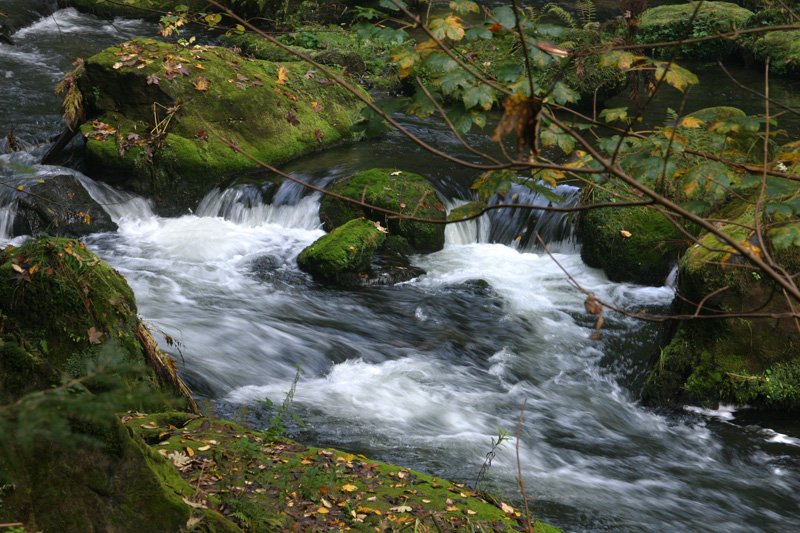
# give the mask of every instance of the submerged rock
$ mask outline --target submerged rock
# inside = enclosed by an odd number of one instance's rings
[[[78,179],[73,174],[63,174],[46,178],[43,182],[36,181],[26,185],[23,191],[15,191],[16,203],[14,210],[16,214],[12,230],[12,236],[27,235],[36,235],[43,232],[56,237],[80,238],[91,233],[117,231],[117,226],[102,207],[91,197]]]
[[[444,221],[446,216],[442,201],[435,189],[421,175],[388,169],[372,169],[332,183],[329,188],[330,192],[386,210],[433,221]],[[393,218],[389,214],[326,195],[320,204],[320,218],[327,230],[340,226],[353,219],[364,217],[388,228],[390,244],[395,251],[406,255],[416,253],[430,253],[443,249],[445,228],[444,224]]]
[[[362,104],[355,95],[328,80],[306,75],[308,67],[301,63],[275,63],[243,58],[226,49],[209,46],[186,47],[144,39],[137,39],[106,50],[88,59],[78,83],[89,120],[81,129],[86,139],[86,173],[95,178],[137,193],[153,201],[158,215],[179,215],[193,208],[224,174],[259,167],[244,152],[268,164],[275,164],[336,143],[354,139],[350,126]],[[357,88],[361,97],[368,98],[365,92]]]

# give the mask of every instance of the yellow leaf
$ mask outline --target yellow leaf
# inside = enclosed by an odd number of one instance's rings
[[[620,233],[621,236],[625,238],[628,238],[632,236],[633,235],[629,232],[625,230],[621,230]]]
[[[352,484],[347,484],[343,486],[342,485],[341,490],[349,492],[352,492],[358,489],[358,487]]]
[[[319,514],[327,514],[331,512],[326,508],[324,507],[319,507],[316,512]]]
[[[187,455],[191,457],[195,455],[193,449],[187,446],[186,449],[186,451]]]
[[[446,507],[446,511],[450,511],[457,512],[461,510],[456,506],[452,505]]]
[[[695,117],[688,116],[683,118],[682,118],[678,125],[682,127],[691,128],[696,128],[700,127],[700,125],[704,124],[704,121]]]
[[[24,190],[24,185],[21,185],[17,187],[17,190],[22,191]]]
[[[278,76],[277,83],[281,85],[285,85],[288,80],[289,82],[288,74],[289,70],[282,66],[279,66],[278,71]]]
[[[192,84],[196,90],[201,91],[206,91],[210,87],[210,83],[205,76],[197,77],[197,82],[192,82]]]

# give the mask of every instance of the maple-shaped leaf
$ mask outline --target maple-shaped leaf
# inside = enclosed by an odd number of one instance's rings
[[[453,15],[447,15],[449,16],[436,18],[429,23],[429,28],[435,38],[439,40],[448,38],[454,41],[461,40],[465,34],[465,30],[460,17]]]
[[[776,251],[781,251],[789,248],[793,246],[800,247],[800,222],[792,222],[769,230],[768,235]]]
[[[470,12],[477,13],[480,11],[479,5],[470,0],[452,0],[449,4],[450,9],[462,15],[470,13]]]
[[[95,329],[95,327],[91,327],[88,331],[88,339],[91,344],[101,344],[102,332]]]
[[[177,68],[177,72],[182,76],[186,77],[190,75],[190,70],[187,66],[183,65],[181,65]]]
[[[521,158],[526,143],[534,157],[538,154],[537,142],[539,126],[539,120],[542,109],[542,101],[537,98],[530,98],[518,93],[507,98],[503,101],[504,113],[500,123],[491,138],[497,142],[501,142],[502,138],[514,131],[517,137],[517,156]]]
[[[682,118],[678,124],[678,126],[688,128],[698,128],[706,122],[698,118],[690,116]]]
[[[486,202],[480,201],[465,204],[452,210],[451,211],[448,216],[448,220],[459,220],[475,216],[481,214],[487,206]]]
[[[146,80],[148,85],[153,84],[159,84],[160,78],[154,73],[148,76],[147,76]]]
[[[621,108],[604,109],[600,112],[599,117],[603,119],[608,123],[612,122],[616,120],[621,120],[623,121],[627,119],[627,111],[628,107],[619,107]]]
[[[288,77],[289,70],[282,66],[279,66],[278,71],[278,75],[276,83],[277,83],[281,85],[285,85],[287,81],[290,81]]]
[[[410,506],[406,505],[398,505],[400,506],[395,506],[390,508],[390,511],[398,513],[410,512],[414,509]]]
[[[209,89],[210,83],[205,76],[197,77],[197,82],[192,82],[192,84],[196,90],[201,91],[205,91]]]
[[[656,68],[655,76],[657,80],[663,80],[668,84],[682,92],[684,91],[687,86],[698,83],[698,77],[688,70],[673,63],[659,62],[655,64]]]

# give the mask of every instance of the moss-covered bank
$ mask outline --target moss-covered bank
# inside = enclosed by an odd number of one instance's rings
[[[257,167],[257,163],[240,152],[245,152],[266,163],[275,164],[311,151],[353,139],[350,128],[363,102],[342,87],[318,76],[308,75],[308,66],[301,63],[274,63],[244,58],[226,49],[208,46],[188,47],[145,39],[137,39],[106,50],[88,59],[78,82],[88,119],[81,129],[86,139],[86,172],[92,177],[135,192],[153,200],[158,214],[177,215],[193,208],[224,174]],[[360,97],[369,97],[358,88]]]
[[[798,305],[782,292],[777,285],[744,261],[729,245],[719,242],[713,235],[706,235],[686,252],[680,263],[679,276],[680,311],[688,316],[698,312],[702,318],[680,322],[675,336],[654,361],[654,368],[644,388],[643,399],[648,403],[658,405],[701,404],[715,406],[721,403],[776,409],[799,409],[800,405],[800,331],[796,320],[782,315],[798,310]],[[752,204],[744,201],[733,201],[713,216],[718,219],[731,221],[721,228],[733,240],[742,243],[756,251],[760,250],[758,241],[751,228],[755,215]],[[789,272],[798,272],[800,268],[800,246],[791,246],[774,254],[775,261]],[[718,319],[708,318],[723,313],[754,313],[765,314],[760,318],[747,317]]]
[[[77,241],[42,237],[3,251],[0,260],[0,523],[22,523],[30,531],[102,531],[124,533],[323,531],[407,531],[411,528],[444,528],[450,531],[522,531],[522,515],[505,503],[457,484],[343,452],[307,447],[285,439],[277,432],[255,432],[223,420],[172,410],[185,388],[177,392],[164,374],[174,375],[174,365],[159,352],[137,318],[134,296],[122,277]],[[537,533],[559,531],[543,523],[534,522]]]

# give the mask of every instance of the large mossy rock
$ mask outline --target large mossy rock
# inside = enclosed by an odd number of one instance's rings
[[[322,279],[338,281],[345,281],[346,277],[355,275],[359,272],[369,269],[373,254],[386,238],[385,230],[378,229],[375,223],[363,218],[352,220],[323,236],[302,251],[297,258],[298,265],[302,270]]]
[[[690,25],[691,17],[697,6],[687,2],[674,5],[662,5],[645,10],[639,18],[637,42],[644,44],[675,41],[715,35],[732,31],[734,26],[741,29],[754,13],[734,3],[714,1],[703,1],[698,15]],[[710,40],[682,45],[679,53],[680,57],[695,59],[717,59],[726,57],[735,50],[735,42],[724,39]],[[673,53],[673,48],[657,48],[654,53],[667,57]]]
[[[373,169],[334,182],[328,187],[330,192],[386,210],[433,221],[444,221],[446,217],[442,201],[438,194],[424,177],[412,173],[388,169]],[[389,230],[389,239],[394,241],[391,248],[412,253],[432,253],[444,247],[444,224],[393,218],[387,213],[364,207],[326,194],[321,202],[320,218],[328,231],[356,218],[365,218],[380,223]]]
[[[607,207],[588,210],[580,219],[579,231],[582,237],[581,258],[589,266],[603,269],[610,280],[617,282],[629,282],[647,285],[663,285],[669,273],[677,262],[679,251],[686,247],[686,239],[670,221],[653,209],[635,206],[618,208]],[[595,189],[591,194],[585,195],[584,204],[614,202],[619,199]]]
[[[154,201],[157,214],[176,215],[191,210],[224,174],[258,167],[257,163],[243,154],[240,150],[268,164],[276,164],[308,152],[355,138],[349,128],[363,103],[346,89],[315,76],[307,76],[308,66],[300,63],[275,63],[243,58],[226,49],[208,46],[192,48],[144,39],[137,39],[106,50],[88,59],[78,82],[89,120],[80,129],[86,138],[86,172],[92,177],[140,194]],[[361,98],[369,97],[359,88]],[[222,142],[220,138],[233,144],[234,148]]]
[[[703,302],[702,318],[680,322],[675,336],[654,361],[654,367],[643,391],[643,401],[655,405],[699,404],[715,406],[720,403],[780,409],[800,409],[800,332],[794,319],[781,317],[709,319],[710,314],[760,312],[767,315],[778,315],[800,309],[797,301],[789,302],[777,285],[756,270],[749,267],[734,250],[711,235],[706,235],[686,252],[681,261],[679,271],[680,313],[691,315],[696,313],[698,303]],[[756,249],[759,245],[756,237],[747,226],[753,226],[754,214],[752,204],[736,200],[712,216],[716,219],[731,221],[721,229],[733,239]],[[778,264],[791,273],[800,272],[800,246],[794,245],[773,254]]]

